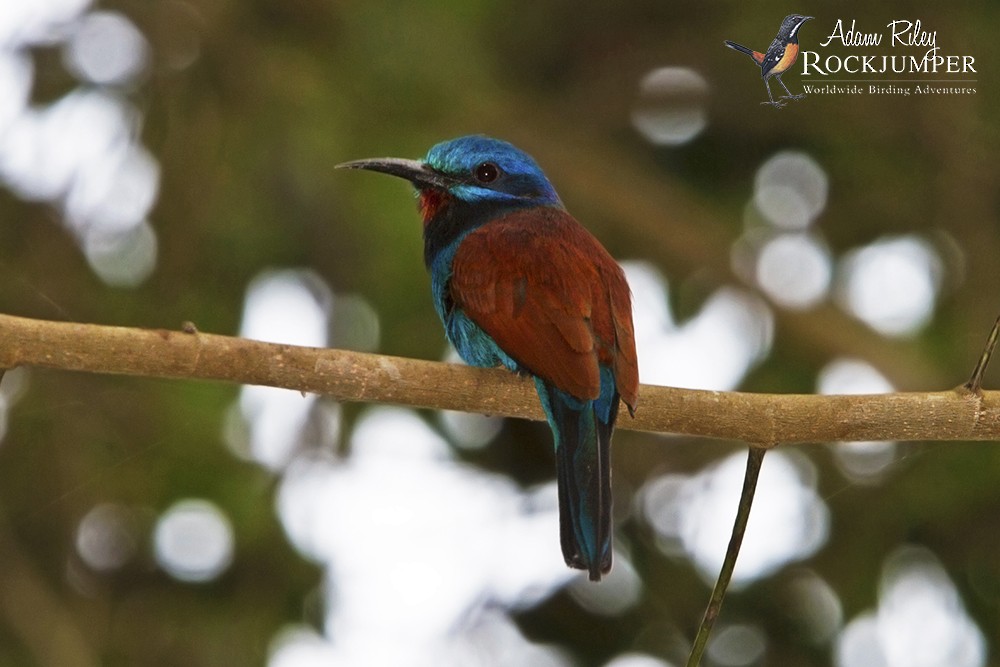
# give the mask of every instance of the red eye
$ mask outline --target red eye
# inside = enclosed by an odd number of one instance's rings
[[[489,162],[484,162],[476,167],[474,171],[474,177],[481,183],[490,183],[494,181],[498,178],[500,172],[499,168],[495,163]]]

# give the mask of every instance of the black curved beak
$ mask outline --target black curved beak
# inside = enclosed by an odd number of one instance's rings
[[[446,189],[458,183],[457,179],[434,170],[425,163],[421,161],[398,158],[373,158],[346,162],[336,165],[335,168],[352,169],[361,169],[379,172],[399,177],[407,180],[420,189],[430,187],[442,189]]]

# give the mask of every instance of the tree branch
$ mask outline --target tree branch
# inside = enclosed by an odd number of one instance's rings
[[[701,658],[707,646],[710,635],[721,610],[724,597],[729,587],[746,530],[764,456],[767,449],[751,446],[749,448],[744,481],[729,544],[715,585],[688,658],[687,667],[699,667]]]
[[[532,383],[500,369],[488,369],[341,350],[298,347],[202,333],[189,326],[183,331],[154,330],[36,320],[0,314],[0,369],[24,366],[95,373],[151,377],[211,380],[272,386],[328,395],[337,400],[392,403],[416,407],[455,410],[540,420],[544,419]],[[1000,440],[1000,391],[970,392],[961,388],[946,391],[861,395],[799,395],[704,391],[644,385],[640,389],[640,407],[634,419],[619,419],[619,428],[740,440],[764,446],[787,443],[859,440]]]

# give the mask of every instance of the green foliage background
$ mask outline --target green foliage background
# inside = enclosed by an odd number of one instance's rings
[[[139,289],[110,289],[95,277],[53,209],[0,192],[0,312],[52,319],[175,329],[189,319],[205,332],[236,333],[247,282],[265,267],[312,267],[339,293],[362,293],[379,311],[383,353],[437,359],[444,345],[421,259],[420,224],[403,183],[332,171],[338,161],[373,156],[419,157],[435,142],[474,131],[504,137],[530,151],[544,167],[570,209],[619,257],[649,259],[669,277],[675,314],[688,317],[714,288],[735,281],[728,259],[759,164],[780,148],[804,149],[828,170],[831,195],[819,225],[835,256],[887,234],[917,232],[936,243],[946,260],[945,281],[934,322],[913,339],[885,340],[829,303],[805,312],[776,311],[775,351],[744,381],[743,390],[811,392],[818,368],[837,355],[858,356],[872,363],[904,390],[946,388],[966,380],[1000,305],[998,167],[997,3],[774,3],[485,1],[127,0],[101,4],[126,13],[151,40],[154,60],[149,80],[129,95],[147,115],[141,138],[162,163],[161,192],[151,219],[160,240],[157,270]],[[274,515],[272,476],[226,451],[220,435],[224,412],[237,393],[231,386],[30,372],[28,392],[10,414],[9,432],[0,447],[0,665],[262,665],[269,641],[284,623],[319,620],[314,593],[321,574],[290,547]],[[855,487],[838,474],[825,448],[803,448],[821,469],[820,490],[833,512],[830,542],[808,563],[840,593],[847,618],[875,604],[880,563],[901,542],[923,544],[938,554],[995,653],[1000,632],[1000,447],[982,444],[912,445],[883,485]],[[879,27],[887,17],[918,18],[937,31],[944,51],[975,55],[979,70],[976,96],[908,97],[810,97],[779,112],[756,104],[765,93],[751,64],[721,45],[727,37],[766,46],[783,15],[794,10],[819,17],[803,29],[802,40],[819,41],[819,29],[841,17]],[[238,537],[235,564],[219,581],[203,586],[180,585],[157,570],[148,551],[114,575],[94,575],[74,556],[74,532],[83,512],[105,500],[149,509],[149,521],[175,500],[192,495],[211,499],[231,515]],[[709,592],[688,564],[659,556],[648,528],[634,520],[622,526],[647,591],[640,605],[617,619],[590,616],[563,593],[518,618],[528,637],[564,644],[589,666],[629,649],[674,655],[669,624],[692,636]],[[709,81],[707,130],[679,148],[652,148],[629,125],[642,75],[664,64],[693,67]],[[782,597],[782,572],[730,597],[722,616],[760,624],[771,638],[766,664],[830,665],[829,648],[810,644]],[[616,489],[635,489],[652,472],[698,469],[735,445],[621,433],[615,446]],[[531,483],[552,475],[544,427],[510,422],[491,449],[468,458]],[[54,53],[39,50],[35,102],[45,103],[74,86]],[[74,636],[90,653],[62,655]],[[994,388],[1000,375],[994,367],[985,384]]]

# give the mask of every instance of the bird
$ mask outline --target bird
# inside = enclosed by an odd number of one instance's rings
[[[424,262],[429,272],[434,305],[448,339],[466,364],[479,367],[501,367],[532,379],[554,438],[562,552],[568,566],[587,571],[590,581],[600,581],[612,565],[612,512],[610,444],[621,400],[634,417],[638,395],[638,371],[632,316],[631,293],[622,268],[594,236],[568,213],[558,194],[534,159],[511,143],[481,135],[469,135],[434,145],[422,160],[375,158],[342,163],[338,168],[371,170],[403,178],[415,186],[423,229]]]
[[[781,77],[796,61],[799,53],[798,32],[802,25],[814,17],[792,14],[785,17],[776,36],[764,54],[729,40],[723,41],[727,47],[748,55],[761,67],[762,78],[768,93],[769,101],[760,103],[780,108],[787,103],[774,100],[769,85],[769,79],[775,76],[787,93],[782,99],[802,99],[804,95],[793,95],[783,82]]]

